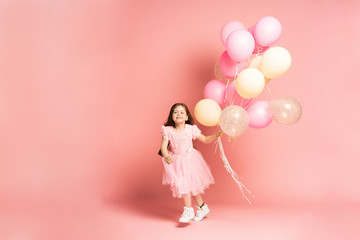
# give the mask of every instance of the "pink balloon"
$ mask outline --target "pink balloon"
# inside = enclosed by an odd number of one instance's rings
[[[235,85],[236,81],[234,79],[228,86],[226,90],[226,101],[227,105],[237,105],[245,109],[247,109],[251,103],[252,101],[252,99],[246,99],[240,96],[237,91]]]
[[[257,54],[261,53],[265,51],[269,48],[269,46],[265,46],[263,47],[259,45],[256,41],[256,38],[255,40],[255,45],[254,49],[253,54]],[[247,30],[254,36],[254,30],[255,26],[253,26]]]
[[[225,47],[226,45],[226,41],[228,37],[233,31],[238,30],[245,29],[245,27],[241,22],[237,21],[230,21],[223,25],[223,26],[220,33],[220,37],[222,42]]]
[[[256,24],[254,30],[254,37],[257,43],[261,46],[269,46],[276,42],[279,39],[282,32],[282,28],[281,24],[278,19],[275,18],[270,16],[268,16],[261,18]]]
[[[254,50],[255,45],[255,41],[252,35],[246,30],[236,30],[231,33],[227,39],[226,44],[227,52],[231,58],[235,61],[240,62],[249,58],[252,54]]]
[[[219,60],[219,66],[221,71],[223,75],[229,78],[234,78],[238,74],[245,68],[247,64],[247,60],[245,60],[241,62],[237,62],[232,59],[228,54],[227,51],[224,51]]]
[[[204,88],[204,98],[207,99],[211,99],[215,101],[220,105],[222,105],[224,102],[225,93],[226,85],[225,83],[219,80],[212,80],[208,82]]]
[[[249,127],[259,129],[259,128],[263,128],[267,126],[271,123],[273,118],[272,115],[269,110],[269,106],[267,102],[263,101],[258,101],[253,103],[248,107],[247,111],[249,118]]]

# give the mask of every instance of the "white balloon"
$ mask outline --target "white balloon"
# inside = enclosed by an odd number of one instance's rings
[[[231,137],[236,138],[238,137],[246,131],[248,127],[249,123],[249,117],[246,111],[246,110],[239,106],[235,105],[233,105],[226,107],[221,113],[219,123],[222,130],[225,134]]]

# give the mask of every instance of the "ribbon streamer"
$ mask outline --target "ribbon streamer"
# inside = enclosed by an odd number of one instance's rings
[[[236,182],[242,193],[244,198],[248,201],[251,206],[253,206],[252,205],[245,193],[247,192],[254,198],[256,197],[247,189],[243,183],[241,183],[238,176],[231,167],[224,152],[224,151],[220,136],[216,141],[216,146],[215,151],[216,153],[216,148],[218,147],[220,151],[220,156],[224,164],[224,166],[227,171],[231,176],[235,182]]]

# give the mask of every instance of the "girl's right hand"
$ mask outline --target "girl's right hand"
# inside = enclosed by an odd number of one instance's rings
[[[171,157],[169,155],[165,157],[164,157],[166,161],[168,164],[172,164],[173,161]]]
[[[217,131],[216,137],[221,137],[225,134],[224,133],[221,129],[218,133]]]

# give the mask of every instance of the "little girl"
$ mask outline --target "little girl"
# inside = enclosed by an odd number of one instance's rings
[[[161,148],[159,154],[164,157],[162,159],[164,166],[163,184],[169,184],[174,197],[178,198],[182,197],[184,204],[184,211],[178,222],[188,222],[193,219],[200,222],[210,211],[208,207],[203,201],[201,194],[203,194],[205,189],[209,187],[210,184],[214,184],[214,180],[210,170],[207,164],[203,158],[200,152],[194,149],[192,140],[197,139],[204,143],[211,143],[218,137],[224,135],[221,130],[215,134],[208,136],[204,136],[196,125],[193,125],[194,121],[186,105],[182,103],[177,103],[172,106],[166,124],[161,128],[162,138]],[[197,211],[195,216],[191,201],[191,195],[195,199]]]

